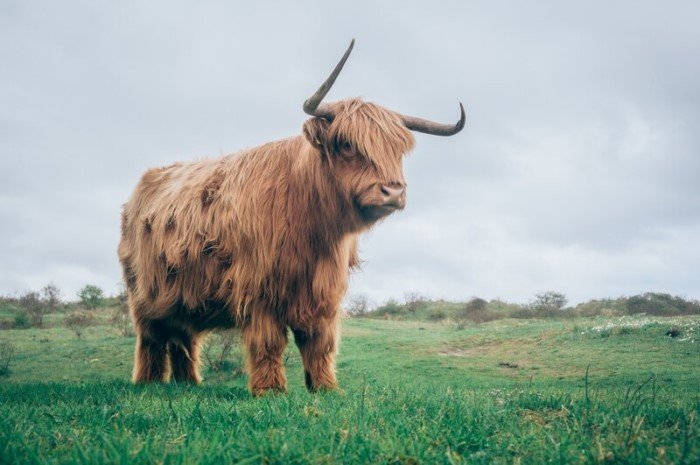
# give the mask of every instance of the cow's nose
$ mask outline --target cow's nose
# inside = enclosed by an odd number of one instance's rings
[[[383,206],[391,207],[395,208],[400,209],[404,208],[406,200],[406,191],[405,187],[401,186],[396,186],[382,185],[380,187],[384,203],[383,202]]]

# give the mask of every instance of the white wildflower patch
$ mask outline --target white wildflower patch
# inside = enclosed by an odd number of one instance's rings
[[[496,388],[491,390],[487,393],[493,400],[496,405],[505,405],[509,401],[513,399],[521,396],[525,394],[525,390],[521,388],[511,389],[504,389]],[[533,394],[537,396],[543,396],[539,393]]]
[[[637,330],[642,330],[653,327],[666,328],[670,331],[677,331],[677,342],[696,343],[700,338],[700,316],[677,316],[671,317],[649,316],[641,314],[639,315],[623,316],[618,318],[608,319],[602,324],[583,329],[580,333],[582,335],[597,335],[625,334]]]

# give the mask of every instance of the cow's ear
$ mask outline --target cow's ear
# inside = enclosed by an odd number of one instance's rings
[[[328,146],[327,135],[327,131],[330,124],[326,119],[318,117],[314,117],[309,119],[304,123],[303,130],[304,135],[311,145],[315,147],[323,153],[324,148]]]

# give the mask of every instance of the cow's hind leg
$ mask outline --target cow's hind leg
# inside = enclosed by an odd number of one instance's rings
[[[168,344],[168,348],[172,369],[172,377],[177,382],[192,383],[197,384],[201,383],[201,378],[198,367],[199,363],[200,336],[196,334],[190,334],[184,331],[172,333]]]
[[[286,392],[286,380],[282,358],[287,342],[286,327],[271,316],[258,311],[243,328],[244,343],[247,350],[247,361],[246,366],[249,377],[249,387],[255,396],[261,395],[270,390],[274,392]]]
[[[310,331],[294,329],[295,342],[301,353],[305,374],[305,380],[307,389],[312,392],[320,390],[329,390],[338,388],[335,371],[335,358],[337,351],[339,335],[339,320],[335,318]]]
[[[168,359],[167,350],[167,346],[168,336],[162,323],[157,321],[144,321],[136,323],[136,344],[133,380],[136,383],[143,383],[164,381],[167,373],[167,363]]]

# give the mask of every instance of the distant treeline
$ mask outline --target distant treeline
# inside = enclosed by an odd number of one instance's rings
[[[24,329],[32,327],[39,328],[45,326],[45,316],[61,313],[69,314],[73,319],[81,321],[89,321],[92,313],[104,309],[125,308],[126,295],[122,292],[114,296],[105,296],[103,290],[97,286],[89,284],[80,289],[77,293],[78,300],[65,300],[60,289],[54,283],[49,283],[38,291],[31,290],[25,292],[18,296],[0,296],[0,329]]]
[[[567,306],[567,299],[565,295],[557,292],[547,292],[536,295],[531,302],[525,304],[511,303],[496,299],[488,301],[480,298],[474,298],[466,302],[451,302],[443,300],[431,300],[414,293],[407,294],[402,304],[393,299],[373,309],[368,308],[367,301],[363,296],[354,296],[349,299],[345,309],[349,315],[360,317],[405,320],[428,321],[454,320],[459,325],[465,325],[470,322],[478,323],[507,318],[567,318],[605,316],[617,316],[643,314],[658,316],[672,316],[700,314],[700,301],[687,299],[669,294],[648,292],[643,294],[616,298],[596,299],[573,306]]]
[[[462,327],[470,323],[479,323],[508,318],[522,319],[535,318],[567,318],[605,316],[617,316],[643,314],[658,316],[672,316],[700,314],[700,301],[667,294],[650,292],[638,295],[615,298],[597,299],[567,307],[568,299],[564,294],[551,291],[537,294],[532,301],[524,304],[506,302],[498,299],[487,301],[477,297],[465,302],[453,302],[442,300],[431,300],[418,293],[407,293],[402,303],[392,299],[375,308],[370,308],[367,298],[361,295],[351,296],[344,306],[345,312],[354,317],[424,321],[436,321],[449,320]],[[18,329],[44,326],[44,316],[56,313],[65,313],[80,321],[89,321],[92,316],[104,309],[114,313],[112,319],[121,326],[125,334],[129,332],[130,322],[125,292],[107,297],[98,286],[86,285],[77,293],[78,301],[66,301],[62,299],[61,291],[50,282],[39,291],[28,291],[18,297],[0,296],[0,329]]]

